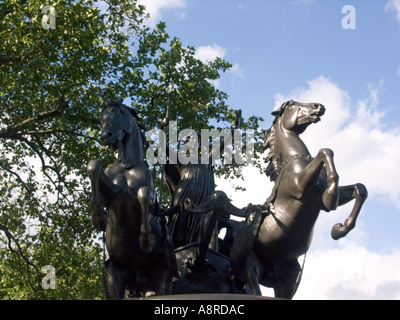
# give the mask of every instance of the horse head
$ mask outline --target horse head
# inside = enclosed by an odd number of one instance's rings
[[[108,99],[103,103],[102,108],[100,119],[101,127],[102,127],[101,134],[101,139],[104,145],[113,147],[114,149],[118,149],[125,135],[131,133],[134,127],[134,120],[132,112],[123,104],[121,99]]]
[[[281,123],[286,130],[296,131],[299,135],[300,134],[305,131],[305,130],[310,124],[319,122],[324,114],[325,112],[325,108],[322,104],[318,103],[300,103],[293,100],[286,102],[278,109],[271,113],[276,117],[275,121],[278,117],[282,117]]]

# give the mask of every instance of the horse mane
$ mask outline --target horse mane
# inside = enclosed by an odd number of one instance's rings
[[[265,171],[266,175],[269,177],[271,181],[275,182],[279,174],[280,170],[280,165],[276,156],[275,147],[275,125],[277,120],[283,113],[286,107],[291,105],[295,102],[291,100],[282,104],[279,108],[272,112],[275,117],[272,125],[266,132],[264,141],[262,147],[262,151],[270,150],[266,157],[265,161],[268,165]]]
[[[265,171],[266,175],[269,177],[271,181],[275,181],[278,176],[280,169],[278,161],[276,157],[275,150],[275,120],[274,123],[266,132],[265,138],[262,147],[262,151],[267,151],[265,150],[269,149],[269,151],[265,159],[265,162],[269,164],[268,165]]]

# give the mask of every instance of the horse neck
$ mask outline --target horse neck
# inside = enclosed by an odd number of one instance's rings
[[[292,130],[284,129],[281,118],[279,118],[275,124],[276,136],[276,154],[279,158],[281,163],[284,163],[286,159],[296,155],[300,155],[309,156],[310,154],[307,147],[301,139],[298,133]]]
[[[120,147],[119,146],[118,160],[124,162],[133,166],[145,166],[143,154],[143,147],[142,138],[138,127],[135,121],[133,121],[132,129],[130,133],[126,133],[124,138]]]

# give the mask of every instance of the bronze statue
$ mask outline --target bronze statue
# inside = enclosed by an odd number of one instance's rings
[[[275,119],[265,138],[264,149],[269,149],[266,173],[275,184],[270,196],[263,205],[249,205],[243,209],[235,208],[223,191],[215,191],[212,163],[183,165],[166,163],[165,174],[171,194],[171,207],[163,212],[158,203],[151,173],[143,157],[143,141],[138,125],[138,116],[134,110],[123,105],[121,100],[105,100],[101,114],[101,137],[104,144],[118,150],[118,160],[103,171],[101,162],[97,160],[89,161],[88,168],[92,189],[92,217],[94,226],[106,234],[106,245],[109,257],[106,263],[106,291],[108,299],[123,299],[128,289],[137,297],[153,295],[200,293],[244,293],[261,296],[260,284],[274,288],[276,297],[291,299],[295,293],[300,282],[302,269],[296,259],[306,253],[310,245],[314,225],[321,210],[328,212],[355,199],[352,211],[343,224],[336,224],[332,229],[332,237],[336,240],[347,235],[354,227],[362,206],[367,197],[367,189],[360,183],[348,186],[339,186],[339,177],[335,168],[332,149],[321,149],[313,159],[300,136],[310,124],[319,122],[325,111],[325,107],[317,103],[307,104],[291,101],[285,103],[273,113]],[[218,225],[227,228],[223,251],[218,251],[216,236]],[[231,215],[242,217],[245,221],[233,221]],[[235,126],[239,125],[240,111]]]
[[[234,132],[240,125],[241,114],[241,110],[237,110],[235,116],[235,125],[231,130],[231,134],[228,140],[222,142],[213,149],[209,154],[207,160],[202,162],[201,150],[201,146],[199,145],[197,157],[198,159],[197,163],[180,164],[179,162],[175,164],[168,161],[164,168],[165,172],[165,178],[171,197],[171,207],[177,206],[184,203],[186,199],[190,199],[193,204],[198,205],[208,200],[215,191],[213,160],[214,154],[223,151],[226,144],[230,143]],[[171,237],[175,248],[194,242],[202,242],[211,221],[211,212],[205,212],[200,215],[190,214],[183,209],[171,215],[169,223]],[[218,227],[216,226],[210,240],[210,247],[217,251],[218,249]],[[216,225],[216,220],[212,224]]]
[[[189,199],[185,200],[183,206],[187,215],[195,216],[210,215],[209,220],[206,226],[206,230],[200,242],[193,242],[186,245],[175,250],[177,258],[180,275],[179,279],[173,283],[173,293],[178,294],[201,293],[243,293],[235,286],[230,273],[230,266],[229,257],[224,254],[209,247],[210,241],[215,231],[215,227],[220,221],[226,226],[227,221],[234,221],[230,219],[231,215],[244,218],[249,217],[246,212],[233,206],[226,194],[222,191],[215,191],[198,205]]]
[[[184,165],[179,163],[175,164],[167,163],[165,167],[165,178],[171,194],[171,207],[181,204],[188,198],[196,204],[200,204],[203,200],[210,196],[215,190],[214,174],[212,165],[208,163],[204,164],[199,163],[195,164],[189,163]],[[186,212],[186,210],[181,210],[170,216],[169,225],[171,237],[175,248],[194,242],[200,242],[205,235],[208,223],[210,220],[211,213],[205,213],[201,215],[193,215]],[[217,238],[215,232],[212,239],[210,239],[212,247],[217,250]]]
[[[271,114],[276,117],[271,127],[267,132],[263,147],[269,150],[266,173],[275,184],[271,194],[263,206],[249,207],[251,215],[247,225],[239,231],[234,241],[230,255],[232,270],[237,283],[247,284],[250,290],[250,294],[261,295],[259,284],[274,288],[276,297],[292,299],[300,282],[301,269],[297,259],[308,251],[310,244],[314,225],[321,210],[329,212],[355,198],[355,203],[353,209],[344,224],[336,224],[332,230],[332,237],[336,240],[347,235],[355,226],[357,217],[367,196],[367,190],[364,185],[358,183],[350,186],[339,186],[339,177],[336,171],[333,156],[333,151],[329,149],[321,149],[313,159],[299,135],[312,123],[318,123],[325,111],[325,107],[319,103],[305,104],[289,100]]]
[[[168,162],[165,166],[165,179],[171,194],[170,208],[166,213],[170,218],[169,227],[177,258],[180,277],[173,285],[173,293],[183,294],[188,293],[238,293],[234,286],[229,273],[229,257],[219,251],[219,242],[224,243],[223,239],[218,239],[219,226],[229,228],[230,215],[237,215],[241,217],[246,217],[246,213],[232,206],[226,194],[221,191],[215,191],[215,185],[212,159],[217,154],[222,152],[226,144],[230,143],[234,130],[238,128],[240,123],[241,111],[236,111],[235,125],[231,131],[231,135],[213,149],[202,163],[200,146],[197,153],[198,163],[176,164]]]
[[[106,245],[109,256],[106,266],[106,291],[108,299],[120,299],[124,298],[126,290],[133,290],[135,296],[163,295],[171,293],[172,277],[178,276],[175,257],[167,229],[165,217],[160,214],[153,182],[153,178],[143,157],[142,137],[135,118],[137,116],[134,110],[123,105],[121,100],[109,99],[103,105],[100,122],[102,127],[101,138],[104,144],[118,150],[118,161],[109,165],[102,173],[102,163],[97,160],[90,161],[87,168],[91,180],[92,192],[92,216],[94,225],[98,230],[105,231],[106,239]]]

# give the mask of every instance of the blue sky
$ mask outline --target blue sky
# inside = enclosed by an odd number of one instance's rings
[[[287,88],[295,88],[302,85],[305,79],[312,79],[322,74],[341,84],[357,98],[364,95],[365,84],[387,79],[386,90],[391,90],[394,97],[400,98],[399,90],[395,90],[400,80],[398,73],[400,46],[394,44],[400,35],[395,11],[384,12],[387,1],[377,0],[352,1],[356,11],[356,30],[344,30],[341,25],[342,19],[345,15],[341,13],[342,7],[350,2],[338,0],[332,1],[255,0],[241,1],[225,0],[211,1],[171,0],[185,5],[175,9],[161,10],[161,18],[167,22],[168,30],[171,35],[177,36],[186,44],[196,47],[217,45],[226,51],[224,58],[230,62],[239,65],[243,77],[224,82],[220,88],[229,93],[232,103],[241,107],[247,106],[248,112],[273,102],[274,94]]]
[[[218,56],[233,64],[233,68],[215,84],[229,95],[229,105],[243,110],[244,118],[254,114],[265,118],[264,129],[270,128],[272,118],[269,113],[282,102],[291,99],[307,102],[319,101],[326,106],[327,112],[320,123],[307,130],[303,138],[313,155],[323,146],[335,150],[336,164],[342,184],[366,183],[370,195],[360,216],[357,227],[344,239],[336,242],[329,237],[331,226],[344,220],[351,209],[352,203],[328,215],[322,213],[316,226],[314,240],[306,260],[303,279],[295,299],[400,299],[400,237],[399,233],[400,217],[400,109],[400,0],[183,0],[139,0],[147,6],[151,18],[148,25],[154,25],[160,19],[166,22],[169,35],[180,37],[183,44],[196,47],[199,59],[210,60]],[[238,181],[218,181],[219,188],[230,194],[238,206],[254,203],[263,203],[270,193],[272,186],[266,177],[249,168],[244,171],[246,192],[234,193],[230,186]],[[355,29],[343,29],[341,20],[347,16],[341,10],[347,4],[355,8]]]

